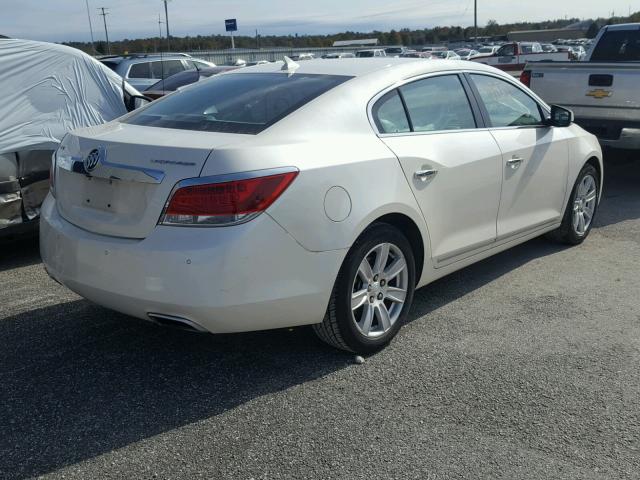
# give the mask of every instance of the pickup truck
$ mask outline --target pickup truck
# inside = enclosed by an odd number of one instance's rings
[[[545,52],[539,42],[515,42],[506,44],[499,48],[495,53],[490,55],[471,58],[472,61],[489,65],[502,70],[520,72],[528,62],[547,61],[570,61],[569,52]]]
[[[543,62],[527,64],[519,79],[549,104],[559,104],[574,111],[575,122],[598,137],[602,146],[625,149],[640,149],[640,23],[605,26],[601,29],[583,62]]]

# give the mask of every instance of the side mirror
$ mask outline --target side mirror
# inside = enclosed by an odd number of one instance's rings
[[[128,93],[125,97],[125,105],[128,112],[130,112],[143,106],[153,101],[154,100],[150,98],[142,95],[128,95]]]
[[[551,111],[550,116],[547,123],[551,126],[560,127],[567,127],[571,125],[574,121],[574,115],[572,111],[563,107],[556,105],[551,105]]]
[[[153,101],[152,100],[152,99],[148,97],[141,95],[136,95],[131,97],[131,103],[133,108],[132,109],[134,110],[139,108]]]

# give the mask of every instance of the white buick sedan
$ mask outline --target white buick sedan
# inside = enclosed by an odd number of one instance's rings
[[[230,72],[183,89],[105,125],[78,130],[66,136],[54,158],[51,192],[42,207],[41,250],[46,269],[53,278],[94,303],[143,319],[208,332],[236,332],[311,324],[321,339],[338,348],[365,353],[380,349],[394,337],[411,307],[414,290],[456,270],[543,234],[569,244],[580,244],[589,233],[600,198],[603,174],[602,155],[596,138],[573,123],[570,111],[550,106],[507,74],[477,63],[383,58],[319,60],[262,65]]]

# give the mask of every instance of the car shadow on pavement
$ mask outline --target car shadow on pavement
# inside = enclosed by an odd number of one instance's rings
[[[14,239],[0,239],[0,272],[7,270],[18,268],[35,264],[41,261],[39,253],[39,240],[37,235],[32,235]]]
[[[605,151],[604,180],[603,196],[594,223],[594,228],[615,224],[628,220],[640,218],[640,153],[633,152],[613,151]]]
[[[0,330],[3,347],[0,352],[0,478],[24,478],[51,472],[161,433],[219,414],[259,397],[316,379],[353,364],[353,356],[329,348],[319,342],[309,327],[232,335],[207,335],[160,327],[115,313],[82,300],[76,300],[22,313],[2,320]]]
[[[571,247],[553,242],[541,237],[529,241],[448,275],[426,286],[416,290],[412,307],[406,323],[410,323],[484,286],[494,280],[516,269],[529,262],[546,256],[555,254]]]

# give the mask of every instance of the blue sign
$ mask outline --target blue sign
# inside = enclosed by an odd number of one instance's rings
[[[235,19],[226,19],[225,22],[226,31],[228,32],[237,31],[237,20]]]

